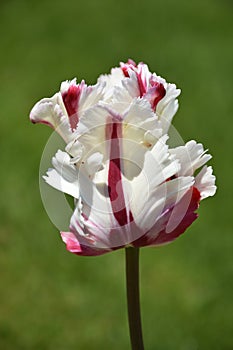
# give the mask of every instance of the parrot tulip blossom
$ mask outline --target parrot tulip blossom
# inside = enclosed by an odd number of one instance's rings
[[[43,123],[50,126],[59,133],[66,143],[65,151],[58,150],[52,161],[53,168],[49,169],[44,178],[47,183],[57,189],[74,197],[75,207],[68,232],[61,232],[61,236],[69,251],[78,255],[99,255],[124,247],[155,246],[171,242],[183,233],[197,217],[197,210],[202,199],[214,195],[216,188],[211,166],[204,165],[211,157],[204,149],[202,145],[193,140],[173,149],[168,146],[168,131],[178,107],[177,98],[181,91],[173,84],[167,83],[164,79],[150,72],[147,65],[130,60],[126,63],[121,63],[120,67],[112,69],[111,74],[100,76],[96,85],[89,86],[83,81],[77,85],[76,80],[63,82],[59,92],[50,98],[44,98],[33,107],[30,118],[33,123]]]
[[[47,124],[59,133],[66,143],[65,151],[58,150],[52,160],[53,168],[49,169],[44,177],[47,183],[58,190],[70,195],[74,198],[74,208],[68,232],[61,232],[61,236],[69,251],[78,255],[93,256],[104,254],[120,248],[126,248],[126,273],[128,316],[132,350],[144,350],[140,313],[139,290],[139,247],[156,246],[171,242],[181,235],[197,217],[197,210],[202,199],[215,194],[216,188],[211,166],[204,165],[212,158],[204,149],[203,145],[193,140],[172,149],[168,144],[168,136],[173,118],[178,108],[177,98],[181,91],[173,84],[167,83],[164,79],[149,71],[147,65],[130,60],[111,70],[111,74],[100,76],[96,85],[89,86],[83,81],[77,85],[76,80],[62,82],[59,92],[50,98],[44,98],[33,107],[30,116],[31,122]]]

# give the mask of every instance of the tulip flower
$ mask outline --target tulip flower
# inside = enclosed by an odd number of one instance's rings
[[[75,79],[61,83],[60,91],[50,98],[44,98],[33,107],[30,116],[31,122],[47,124],[59,133],[66,143],[66,150],[58,150],[52,160],[53,168],[49,169],[44,178],[47,183],[58,190],[71,195],[74,199],[75,206],[68,232],[60,232],[68,250],[76,255],[89,256],[101,255],[122,248],[126,247],[129,315],[132,349],[143,349],[140,320],[139,299],[137,285],[137,270],[138,248],[148,246],[157,246],[171,242],[181,235],[197,217],[197,210],[202,199],[216,194],[215,177],[212,173],[212,167],[204,165],[212,158],[204,149],[203,145],[193,140],[172,149],[168,144],[168,135],[171,124],[178,107],[177,97],[180,93],[175,84],[168,83],[162,78],[150,72],[147,65],[130,60],[126,63],[121,63],[120,67],[112,69],[111,74],[100,76],[96,85],[89,86],[83,81],[77,84]],[[138,315],[134,315],[137,308]]]

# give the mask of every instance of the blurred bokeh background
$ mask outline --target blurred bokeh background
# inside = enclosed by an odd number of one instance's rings
[[[154,0],[135,1],[115,0],[84,1],[36,0],[6,0],[0,2],[0,36],[1,44],[0,67],[0,156],[1,162],[0,183],[1,189],[0,212],[0,350],[60,350],[129,349],[129,342],[126,312],[124,264],[124,250],[96,258],[81,258],[66,252],[57,230],[49,220],[41,202],[38,182],[40,157],[52,130],[42,125],[32,126],[28,119],[29,110],[40,98],[54,94],[59,88],[61,81],[75,77],[94,83],[98,75],[130,57],[137,61],[143,61],[149,64],[151,71],[155,71],[182,89],[180,108],[175,118],[175,126],[186,141],[193,138],[204,143],[213,155],[211,163],[214,167],[219,189],[216,196],[203,202],[199,211],[199,218],[180,239],[171,245],[155,249],[149,248],[141,250],[141,294],[145,348],[149,350],[233,350],[233,243],[232,220],[233,172],[232,139],[233,118],[232,113],[232,76],[233,59],[232,36],[233,32],[232,17],[233,4],[231,0],[160,1]]]

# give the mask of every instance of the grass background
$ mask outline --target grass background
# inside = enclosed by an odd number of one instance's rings
[[[152,70],[163,76],[170,82],[175,82],[182,90],[179,111],[175,119],[175,126],[186,141],[193,138],[204,143],[213,155],[212,160],[219,188],[217,196],[203,202],[199,210],[200,218],[192,225],[184,236],[171,245],[159,248],[149,248],[141,250],[141,292],[145,345],[146,350],[233,350],[233,296],[232,167],[232,83],[233,35],[232,16],[233,4],[231,0],[161,1],[153,0],[47,1],[5,0],[0,3],[0,32],[1,44],[0,67],[0,97],[1,107],[0,128],[1,162],[0,183],[1,189],[0,214],[0,350],[60,350],[129,349],[124,280],[124,251],[119,251],[99,258],[79,258],[67,252],[59,237],[59,233],[49,220],[41,202],[38,183],[38,173],[40,158],[45,144],[51,133],[50,129],[44,126],[32,126],[27,119],[32,105],[42,97],[54,94],[58,89],[61,81],[77,76],[79,80],[85,78],[88,83],[94,83],[98,75],[130,57],[137,61],[146,61]]]

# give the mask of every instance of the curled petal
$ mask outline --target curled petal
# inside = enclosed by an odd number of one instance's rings
[[[60,93],[56,93],[53,97],[49,98],[45,98],[35,104],[31,111],[30,116],[30,120],[34,123],[40,123],[45,124],[49,126],[58,132],[66,142],[69,140],[72,134],[68,120],[67,113]]]
[[[193,140],[187,142],[184,146],[180,146],[170,150],[170,153],[180,160],[181,168],[178,175],[185,176],[193,175],[194,172],[212,158],[211,154],[206,154],[207,151],[204,151],[203,145]]]
[[[151,107],[155,112],[158,103],[159,103],[160,100],[162,100],[166,93],[166,91],[163,84],[155,81],[156,82],[152,81],[151,87],[148,90],[145,95],[145,98],[150,102],[151,106]]]
[[[208,198],[206,197],[213,196],[216,192],[217,187],[215,185],[215,177],[213,174],[213,170],[211,166],[207,167],[208,166],[204,166],[195,179],[195,186],[199,191],[201,195],[201,199]]]
[[[42,123],[48,125],[57,131],[67,143],[71,142],[75,137],[75,133],[80,119],[85,112],[85,111],[94,106],[101,100],[103,96],[104,84],[97,84],[93,86],[87,86],[84,81],[77,85],[75,78],[74,80],[61,83],[61,91],[50,98],[45,98],[38,102],[33,108],[30,114],[30,120],[34,123]]]

